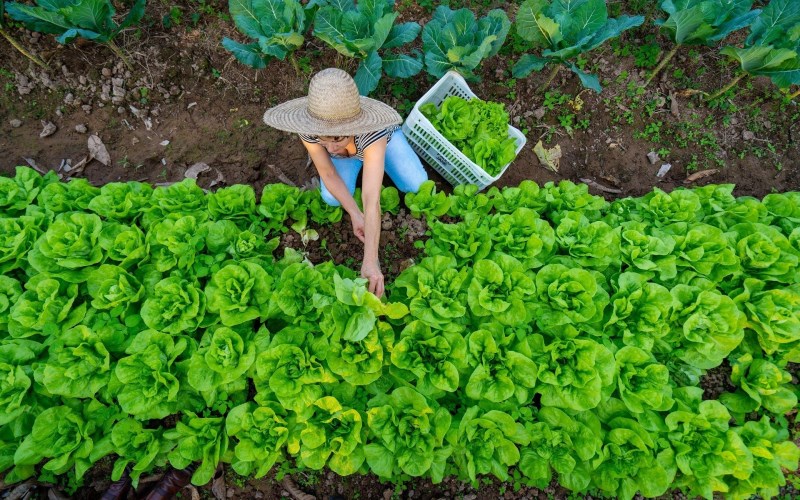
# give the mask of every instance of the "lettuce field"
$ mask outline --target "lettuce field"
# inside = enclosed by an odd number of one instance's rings
[[[800,355],[800,195],[792,193],[735,198],[729,184],[607,201],[570,182],[540,186],[530,181],[484,193],[463,185],[447,196],[429,181],[418,194],[405,195],[404,209],[426,220],[428,231],[419,260],[394,279],[386,301],[375,298],[351,269],[328,261],[313,265],[301,248],[280,247],[282,233],[294,232],[308,241],[342,214],[324,204],[318,194],[277,183],[265,187],[259,203],[251,186],[231,186],[206,194],[191,178],[164,188],[131,181],[95,187],[78,178],[67,183],[20,166],[13,178],[1,177],[0,381],[0,464],[6,485],[34,477],[74,490],[97,461],[110,460],[115,481],[128,466],[134,483],[157,467],[197,465],[191,483],[207,485],[221,463],[244,477],[260,478],[275,470],[329,470],[340,476],[370,473],[390,483],[425,478],[434,485],[452,476],[477,486],[488,475],[519,488],[546,488],[554,482],[563,490],[618,498],[655,497],[679,489],[690,496],[744,498],[776,495],[797,466],[797,371]],[[717,394],[705,393],[700,380],[721,366],[729,367],[729,379]],[[397,213],[403,204],[394,188],[384,188],[384,210]]]
[[[181,498],[322,498],[374,499],[692,498],[796,498],[800,493],[800,388],[800,2],[793,0],[450,0],[0,0],[0,498],[99,498],[111,482],[130,475],[134,490],[127,498],[142,498],[167,469],[190,469],[192,482]],[[361,93],[387,103],[406,118],[420,98],[449,70],[460,73],[481,101],[448,100],[418,108],[435,129],[492,176],[508,168],[491,187],[451,186],[433,168],[419,193],[402,195],[386,180],[381,196],[381,263],[388,289],[383,299],[371,295],[358,274],[363,248],[342,211],[321,201],[315,170],[298,138],[261,124],[265,108],[307,94],[309,78],[326,67],[340,67],[353,75]],[[517,158],[508,123],[528,140]]]

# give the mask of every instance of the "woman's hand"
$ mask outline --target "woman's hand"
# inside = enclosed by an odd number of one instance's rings
[[[365,243],[365,222],[363,213],[360,210],[355,212],[348,215],[350,215],[353,231],[356,237],[363,243]]]
[[[361,276],[369,280],[369,285],[368,290],[379,298],[383,297],[384,291],[384,277],[377,263],[370,263],[364,262],[362,265]]]

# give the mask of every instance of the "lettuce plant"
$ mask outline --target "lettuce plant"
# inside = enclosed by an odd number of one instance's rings
[[[255,361],[256,353],[255,345],[230,328],[221,326],[211,331],[206,331],[197,350],[193,353],[188,365],[187,379],[190,385],[204,396],[209,407],[216,399],[216,393],[223,385],[239,383],[242,389],[246,388],[244,375]]]
[[[673,300],[669,290],[663,286],[649,281],[646,275],[633,272],[622,272],[614,284],[616,290],[610,298],[611,310],[606,313],[604,330],[616,342],[650,351],[670,333],[671,327],[669,320],[672,314]]]
[[[167,461],[167,455],[174,445],[171,441],[164,439],[162,430],[145,428],[140,421],[130,418],[125,418],[115,424],[109,436],[105,436],[97,446],[101,448],[104,444],[120,457],[115,462],[111,474],[111,481],[118,481],[129,466],[130,476],[134,487],[138,485],[140,476],[156,467],[163,467]]]
[[[140,218],[143,213],[149,210],[153,189],[149,184],[131,181],[129,182],[114,182],[103,185],[100,189],[100,193],[89,202],[88,209],[106,219],[121,222],[129,222]]]
[[[266,220],[262,221],[265,231],[277,231],[284,232],[287,230],[283,223],[288,219],[299,220],[305,226],[307,217],[305,209],[300,202],[303,196],[303,192],[299,188],[280,183],[266,185],[262,191],[261,200],[257,210]]]
[[[254,263],[244,261],[234,264],[227,265],[212,275],[205,288],[205,292],[209,312],[219,314],[222,324],[226,326],[233,326],[249,322],[258,318],[266,318],[272,291],[272,278],[262,266]]]
[[[474,213],[480,216],[486,216],[493,208],[492,200],[488,194],[479,193],[478,186],[471,184],[461,184],[454,187],[453,192],[450,196],[451,204],[447,214],[453,217],[463,217],[469,213]]]
[[[537,380],[538,367],[531,359],[531,350],[526,338],[520,342],[515,342],[513,337],[502,336],[502,328],[489,323],[467,335],[467,360],[469,376],[464,388],[467,397],[477,401],[483,400],[498,403],[514,398],[518,404],[525,404],[531,400]]]
[[[670,447],[660,450],[651,433],[640,423],[630,418],[616,417],[608,422],[599,456],[595,459],[591,484],[603,492],[615,498],[630,500],[639,492],[646,497],[656,497],[665,493],[675,477],[674,455]]]
[[[56,213],[75,211],[86,211],[91,200],[100,193],[100,189],[91,185],[86,179],[80,178],[73,178],[68,183],[59,182],[55,182],[45,185],[37,197],[37,204],[48,211]]]
[[[792,247],[787,237],[782,234],[776,227],[757,223],[744,223],[732,226],[726,234],[729,244],[734,247],[742,267],[742,271],[749,277],[760,279],[768,282],[773,281],[786,284],[796,283],[800,280],[798,275],[800,267],[800,253]]]
[[[105,222],[99,236],[99,245],[103,250],[106,258],[106,262],[111,261],[118,264],[118,266],[126,270],[143,261],[149,255],[150,245],[146,241],[145,235],[139,227],[135,225],[130,225],[114,222]]]
[[[184,469],[193,462],[200,461],[199,465],[192,475],[191,480],[192,484],[201,486],[211,481],[219,463],[224,460],[230,462],[229,438],[225,430],[225,419],[221,417],[211,417],[207,418],[199,417],[193,412],[185,411],[182,419],[177,422],[175,429],[171,429],[164,432],[164,438],[176,442],[176,446],[168,455],[169,462],[175,469]]]
[[[587,184],[582,183],[576,184],[562,179],[557,185],[551,181],[542,186],[539,195],[544,206],[540,213],[557,226],[566,213],[574,211],[581,212],[591,222],[599,220],[602,212],[608,208],[609,204],[601,197],[589,194]]]
[[[401,332],[392,350],[391,359],[392,364],[398,368],[412,373],[417,382],[416,389],[424,395],[432,395],[437,391],[454,392],[459,388],[459,369],[466,368],[467,347],[464,339],[459,332],[433,331],[430,326],[420,321],[415,320],[407,324]]]
[[[204,248],[207,230],[207,226],[191,215],[185,215],[166,218],[152,225],[147,235],[147,242],[150,246],[151,257],[157,269],[162,272],[166,272],[176,267],[181,270],[188,271],[194,266],[196,257]]]
[[[719,489],[720,482],[724,483],[724,476],[731,475],[740,478],[747,478],[753,472],[753,454],[743,442],[741,436],[729,428],[730,414],[722,404],[715,400],[701,401],[702,389],[696,388],[685,388],[679,394],[680,403],[675,410],[667,415],[665,420],[668,430],[668,439],[675,453],[675,462],[681,474],[676,477],[675,485],[689,488],[689,493],[711,499],[715,489]]]
[[[25,290],[15,304],[11,306],[9,314],[8,333],[14,338],[23,338],[39,335],[49,336],[80,322],[85,312],[85,307],[72,307],[78,298],[78,284],[68,283],[58,278],[45,274],[39,274],[34,276],[25,283]]]
[[[425,26],[422,32],[423,50],[425,54],[425,66],[428,73],[436,78],[441,78],[448,70],[454,70],[469,80],[478,82],[479,78],[474,72],[482,60],[497,54],[505,40],[511,25],[506,13],[500,9],[490,10],[485,17],[476,20],[475,14],[467,8],[453,10],[445,5],[440,5],[434,12],[433,17]]]
[[[176,359],[187,349],[187,341],[184,337],[175,339],[169,335],[152,330],[145,330],[135,337],[125,352],[128,356],[120,359],[117,363],[109,388],[115,394],[121,408],[129,414],[139,419],[163,418],[179,411],[178,394],[181,383],[177,376]]]
[[[582,411],[594,408],[604,399],[611,395],[614,389],[615,364],[614,357],[610,350],[594,340],[578,338],[565,340],[556,339],[546,344],[542,335],[534,334],[531,338],[532,361],[537,364],[537,381],[536,390],[541,396],[541,405],[577,411]]]
[[[284,268],[279,277],[275,282],[271,296],[270,310],[273,315],[281,314],[288,322],[297,323],[316,323],[322,311],[316,307],[315,295],[332,296],[334,292],[329,280],[320,271],[318,267],[312,266],[305,262],[298,262],[290,264]]]
[[[742,355],[731,362],[732,369],[731,382],[739,389],[733,393],[722,393],[718,399],[735,415],[743,415],[761,409],[780,415],[787,413],[797,406],[798,397],[791,388],[792,376],[786,371],[777,366],[767,359],[754,358],[752,354],[747,353]]]
[[[41,190],[45,185],[57,181],[58,177],[54,174],[45,176],[44,177],[31,168],[18,165],[15,169],[15,175],[13,178],[5,177],[0,177],[0,217],[14,217],[22,214],[29,205],[34,201]]]
[[[543,192],[536,183],[530,180],[522,180],[518,186],[513,186],[505,187],[501,190],[494,186],[488,189],[486,196],[489,198],[491,206],[497,213],[512,213],[518,208],[528,208],[538,213],[542,213],[547,205]]]
[[[299,0],[231,0],[229,4],[230,14],[239,31],[255,41],[245,44],[237,42],[227,37],[223,38],[221,45],[233,54],[240,62],[256,69],[264,68],[272,58],[284,60],[288,56],[297,70],[298,68],[293,52],[302,46],[309,16]]]
[[[393,338],[394,334],[390,325],[379,320],[364,338],[357,341],[345,339],[342,335],[333,335],[330,340],[329,350],[326,359],[328,366],[333,373],[343,378],[347,383],[357,386],[368,385],[380,378],[383,373],[386,355],[382,341],[385,337]]]
[[[110,354],[98,333],[84,325],[79,325],[63,332],[56,336],[49,348],[49,357],[36,373],[36,378],[50,393],[71,398],[91,398],[108,384],[112,370]]]
[[[349,475],[358,471],[365,459],[362,435],[362,416],[357,410],[345,407],[334,397],[327,396],[318,399],[305,411],[307,415],[298,421],[299,431],[299,459],[304,466],[314,470],[319,470],[326,466],[341,476]]]
[[[234,185],[221,188],[215,192],[207,195],[208,203],[208,210],[210,217],[214,220],[224,219],[237,220],[243,219],[247,220],[256,214],[256,201],[254,189],[249,185]]]
[[[465,477],[476,483],[478,474],[493,474],[502,481],[508,480],[508,467],[515,465],[520,461],[519,446],[529,444],[530,439],[523,426],[508,414],[497,410],[486,411],[477,406],[471,406],[460,417],[456,417],[446,437],[448,443],[453,449],[453,458],[461,477]]]
[[[462,331],[466,312],[466,288],[470,279],[470,271],[466,268],[457,266],[456,259],[451,255],[441,255],[427,258],[403,271],[393,284],[392,300],[397,300],[408,305],[411,315],[434,329],[456,332]]]
[[[629,411],[633,414],[639,414],[649,410],[662,412],[668,410],[673,406],[672,387],[668,368],[656,361],[652,354],[640,348],[631,346],[625,346],[615,353],[616,366],[615,373],[617,390],[621,399]]]
[[[763,203],[771,217],[770,224],[781,228],[784,234],[790,234],[796,227],[800,226],[800,193],[794,192],[786,193],[771,193],[763,197]]]
[[[516,21],[517,33],[524,39],[530,42],[537,48],[543,48],[541,57],[526,53],[515,65],[512,73],[515,78],[524,78],[534,71],[540,71],[550,62],[556,66],[543,89],[549,85],[562,65],[567,67],[579,77],[583,86],[599,93],[601,89],[599,79],[595,76],[583,72],[572,60],[578,56],[594,49],[613,38],[619,37],[622,32],[640,25],[644,22],[644,16],[625,16],[609,19],[606,2],[602,0],[586,0],[574,2],[539,0],[526,0],[520,7]]]
[[[429,222],[430,226],[431,237],[426,243],[425,247],[427,256],[436,256],[455,257],[457,264],[462,266],[476,262],[487,257],[492,249],[492,242],[489,234],[488,219],[476,214],[467,213],[462,222],[451,224],[443,223],[437,220]]]
[[[288,327],[287,335],[275,337],[267,350],[259,354],[255,363],[256,372],[253,379],[259,394],[255,400],[259,401],[273,393],[283,407],[299,413],[303,411],[324,395],[322,384],[336,383],[337,379],[324,364],[314,351],[312,333],[297,327]]]
[[[28,255],[29,264],[40,273],[48,273],[72,283],[79,283],[86,280],[94,265],[99,264],[103,257],[102,249],[99,243],[99,236],[102,229],[102,220],[96,215],[77,212],[59,214],[43,235],[36,240]]]
[[[535,487],[542,489],[550,485],[554,470],[558,475],[558,483],[573,491],[585,491],[591,482],[592,463],[598,457],[603,443],[600,434],[600,422],[592,412],[582,412],[572,417],[560,409],[549,407],[542,407],[539,411],[534,422],[528,422],[524,424],[530,442],[521,448],[518,469]]]
[[[631,271],[643,274],[645,276],[658,276],[658,281],[667,282],[675,278],[677,274],[676,258],[673,253],[675,246],[675,239],[670,235],[655,229],[649,229],[648,225],[640,222],[629,222],[621,224],[620,243],[620,252],[622,261]]]
[[[192,178],[187,178],[179,182],[166,186],[159,186],[154,189],[150,198],[150,203],[140,222],[143,229],[149,230],[152,225],[169,217],[193,216],[198,223],[205,222],[208,218],[208,201],[203,191]]]
[[[394,186],[386,186],[381,189],[380,202],[381,210],[385,213],[398,214],[400,209],[400,197],[399,192]]]
[[[363,447],[367,464],[374,473],[383,478],[396,477],[401,472],[417,478],[429,472],[434,483],[439,483],[443,478],[446,461],[451,452],[451,447],[444,444],[444,439],[451,422],[451,416],[444,407],[430,407],[430,402],[423,396],[408,387],[399,387],[390,394],[381,394],[368,401],[367,422],[372,440]]]
[[[797,470],[800,457],[800,450],[796,444],[788,439],[787,430],[776,430],[770,423],[768,417],[764,416],[758,421],[748,421],[741,426],[733,429],[740,437],[745,446],[753,453],[753,471],[745,478],[737,476],[726,478],[729,488],[725,495],[738,500],[750,499],[754,494],[764,498],[772,498],[779,497],[779,488],[786,484],[786,479],[783,470],[793,471]]]
[[[7,332],[9,317],[11,306],[18,302],[23,293],[20,283],[15,279],[4,275],[0,275],[0,331]]]
[[[604,311],[609,302],[609,297],[604,287],[604,278],[599,273],[576,267],[571,267],[561,264],[548,264],[540,269],[536,275],[535,284],[537,299],[530,306],[533,318],[540,329],[548,334],[564,338],[575,338],[582,332],[598,336],[602,331],[602,323]]]
[[[252,402],[248,402],[234,408],[228,412],[226,419],[226,432],[229,437],[236,439],[232,464],[233,469],[240,475],[247,476],[253,474],[256,479],[265,476],[276,463],[283,460],[284,452],[290,433],[291,423],[287,422],[286,412],[279,404],[268,402],[262,405],[258,405]]]
[[[279,245],[280,241],[277,237],[267,240],[265,235],[258,223],[252,223],[244,230],[240,229],[235,222],[226,219],[209,223],[207,227],[206,244],[207,251],[214,256],[222,253],[226,253],[235,260],[259,259],[270,255]]]
[[[393,25],[399,14],[392,11],[394,7],[394,0],[375,0],[356,2],[352,0],[318,0],[314,2],[323,6],[315,14],[314,25],[314,34],[341,54],[359,59],[360,63],[354,79],[361,95],[367,95],[377,87],[383,72],[394,78],[409,78],[420,72],[423,65],[419,54],[410,55],[387,52],[385,50],[398,48],[416,39],[421,29],[417,22],[409,22]]]
[[[673,252],[676,258],[676,265],[679,272],[683,271],[684,281],[698,275],[713,282],[718,283],[742,273],[740,261],[733,249],[729,246],[722,230],[704,223],[689,225],[685,223],[676,223],[664,228],[665,231],[672,235],[676,242]]]
[[[745,316],[739,309],[731,298],[712,290],[703,290],[699,287],[687,285],[678,285],[671,290],[675,302],[672,321],[681,327],[675,329],[671,335],[666,338],[666,343],[677,349],[677,356],[690,365],[703,369],[709,369],[720,365],[725,357],[737,347],[744,337]]]
[[[652,191],[637,201],[637,210],[641,219],[658,227],[666,226],[676,222],[684,222],[692,224],[698,223],[704,214],[699,195],[692,190],[678,189],[667,193],[655,187]]]
[[[87,280],[87,290],[92,299],[91,306],[97,309],[110,309],[114,315],[122,315],[132,305],[140,301],[144,292],[144,288],[136,278],[120,267],[104,264],[95,269],[89,276]]]
[[[555,240],[560,248],[584,269],[592,269],[602,272],[609,268],[613,269],[619,266],[620,260],[620,240],[619,232],[603,221],[590,222],[587,218],[578,212],[567,212],[555,230]]]
[[[17,217],[6,217],[0,218],[0,273],[5,274],[20,268],[24,269],[28,267],[28,254],[40,234],[34,218],[29,216],[21,216]]]
[[[36,358],[41,347],[35,343],[22,341],[14,343],[4,343],[0,345],[0,411],[0,427],[7,425],[25,413],[30,413],[30,408],[28,398],[33,388],[33,375],[30,365]]]
[[[748,278],[744,283],[744,289],[741,295],[735,299],[742,304],[747,316],[746,328],[755,332],[759,344],[766,354],[773,355],[781,362],[800,362],[800,285],[796,284],[791,286],[777,289],[766,289],[766,283],[762,281]]]
[[[429,222],[434,219],[447,213],[449,209],[451,201],[449,197],[443,192],[437,192],[434,182],[429,180],[422,183],[417,193],[407,192],[404,199],[406,205],[412,213],[412,216],[418,218],[422,213]]]
[[[30,434],[23,441],[14,453],[14,463],[18,468],[29,466],[29,475],[34,475],[33,467],[46,459],[50,459],[43,465],[42,470],[56,474],[62,474],[74,468],[76,480],[80,480],[92,464],[91,458],[95,441],[110,432],[119,416],[119,409],[115,406],[106,406],[93,399],[85,403],[77,401],[76,409],[66,405],[47,408],[37,416]]]
[[[545,221],[538,217],[537,213],[528,208],[521,207],[508,214],[503,213],[495,215],[489,224],[493,251],[507,254],[519,259],[526,269],[533,269],[542,267],[555,252],[556,244],[556,236],[552,227]]]
[[[491,259],[481,260],[475,263],[472,278],[467,290],[467,302],[473,315],[480,317],[490,316],[505,325],[514,326],[526,323],[529,316],[527,305],[531,300],[535,292],[534,282],[527,273],[526,269],[520,261],[506,254],[498,253]]]
[[[152,329],[171,334],[188,334],[196,330],[200,325],[206,313],[206,295],[198,288],[197,283],[182,278],[178,275],[173,275],[156,283],[152,291],[142,305],[141,316],[147,326]]]

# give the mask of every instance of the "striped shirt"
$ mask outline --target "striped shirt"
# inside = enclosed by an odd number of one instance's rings
[[[387,137],[387,145],[391,140],[392,134],[399,129],[399,126],[395,125],[388,128],[381,130],[364,134],[354,135],[354,141],[356,149],[355,157],[363,161],[364,159],[364,151],[372,144],[383,137]],[[300,138],[307,143],[319,143],[319,137],[305,134],[299,134]],[[345,158],[345,156],[335,155],[330,155],[339,158]]]

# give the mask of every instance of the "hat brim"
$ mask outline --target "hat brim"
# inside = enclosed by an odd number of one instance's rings
[[[361,113],[355,117],[347,120],[326,121],[315,117],[309,114],[307,108],[308,97],[298,98],[285,102],[267,110],[264,114],[263,119],[264,123],[280,130],[294,133],[319,136],[346,136],[362,134],[372,132],[402,123],[402,118],[393,108],[379,101],[360,95]]]

